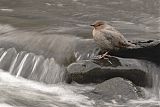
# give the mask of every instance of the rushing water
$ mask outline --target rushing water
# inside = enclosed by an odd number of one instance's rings
[[[68,85],[64,83],[66,76],[66,66],[74,61],[89,58],[97,54],[96,46],[92,44],[93,42],[91,38],[91,29],[89,26],[94,20],[107,20],[112,25],[122,32],[129,40],[138,39],[160,39],[160,14],[159,10],[160,4],[160,0],[0,0],[0,107],[74,107],[103,107],[107,106],[124,107],[159,106],[160,104],[160,82],[159,84],[160,76],[160,67],[148,61],[135,60],[130,64],[129,60],[127,65],[122,66],[127,66],[141,68],[147,72],[153,78],[152,83],[154,88],[146,89],[148,88],[143,89],[146,95],[144,99],[131,100],[122,105],[115,102],[111,103],[103,101],[97,101],[88,97],[84,94],[94,89],[94,84],[87,85],[73,84]],[[123,61],[127,63],[127,59]]]

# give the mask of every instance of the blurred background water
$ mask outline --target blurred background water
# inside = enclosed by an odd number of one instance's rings
[[[91,32],[92,28],[88,26],[96,20],[106,20],[110,24],[115,27],[126,36],[129,40],[150,39],[160,39],[160,0],[0,0],[0,68],[2,69],[0,72],[0,107],[17,107],[15,106],[24,107],[92,107],[96,105],[95,101],[82,94],[83,93],[91,90],[95,87],[76,84],[68,85],[63,82],[66,76],[65,66],[77,60],[77,52],[83,56],[82,54],[94,53],[93,51],[88,49],[86,41],[91,41],[92,36]],[[160,105],[159,101],[153,99],[141,101],[132,101],[127,104],[134,107],[145,104],[149,104]],[[97,106],[126,106],[124,105],[102,103],[102,105]],[[159,81],[159,77],[155,77],[155,81]],[[82,51],[86,49],[88,51]],[[26,78],[28,79],[23,79],[22,77]],[[154,70],[159,68],[156,67]],[[51,84],[53,85],[46,85]]]
[[[21,29],[34,30],[43,33],[61,33],[70,34],[86,38],[91,38],[90,27],[88,26],[96,20],[105,20],[112,24],[118,29],[126,36],[133,38],[147,37],[150,38],[158,38],[160,29],[159,27],[160,21],[159,12],[159,8],[160,4],[159,0],[99,0],[92,0],[94,1],[86,0],[66,0],[68,1],[62,0],[33,0],[35,1],[29,0],[0,0],[0,22],[4,24],[10,24]]]

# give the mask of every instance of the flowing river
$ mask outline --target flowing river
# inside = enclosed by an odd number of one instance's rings
[[[102,101],[97,101],[84,94],[96,88],[94,84],[83,85],[76,83],[69,84],[65,83],[67,75],[66,71],[66,67],[77,60],[85,59],[86,56],[94,56],[97,52],[87,49],[87,45],[83,45],[88,41],[92,41],[91,27],[89,25],[96,20],[105,20],[115,27],[127,37],[130,40],[160,39],[160,0],[0,0],[0,107],[142,107],[152,107],[150,106],[159,107],[160,105],[160,66],[149,62],[138,62],[139,66],[143,66],[143,69],[149,72],[153,79],[153,87],[150,89],[146,88],[142,88],[145,92],[147,98],[135,100],[130,100],[125,104],[113,103]],[[85,49],[88,51],[83,51]]]

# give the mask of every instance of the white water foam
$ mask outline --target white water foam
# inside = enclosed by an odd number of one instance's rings
[[[17,29],[7,24],[3,25],[4,24],[0,24],[0,34],[2,34],[12,31]]]
[[[3,72],[5,71],[0,70],[0,88],[1,92],[7,93],[9,93],[5,95],[11,94],[7,97],[10,99],[5,98],[5,96],[1,95],[5,99],[4,101],[14,98],[19,99],[19,100],[24,99],[27,101],[42,101],[38,103],[44,103],[45,100],[48,105],[54,105],[54,103],[57,103],[57,105],[61,105],[63,103],[69,105],[74,105],[77,107],[92,107],[94,103],[94,101],[90,100],[88,97],[81,94],[78,94],[74,92],[79,90],[83,91],[84,90],[92,89],[85,86],[82,88],[83,87],[77,88],[73,88],[76,86],[70,86],[63,84],[52,85],[48,85],[36,82],[35,82],[21,78],[20,77],[16,78],[8,73]],[[1,100],[2,100],[1,98],[0,99]],[[67,105],[66,107],[68,107]],[[12,92],[13,91],[15,92]],[[42,98],[44,99],[41,99]],[[3,101],[0,101],[1,102]]]
[[[128,102],[129,104],[138,105],[149,105],[154,106],[152,105],[156,106],[160,106],[160,101],[154,98],[149,98],[151,99],[145,99],[147,100],[142,99],[136,100],[131,100]]]
[[[13,107],[15,106],[8,105],[10,104],[0,103],[0,107]]]
[[[12,9],[2,8],[4,9],[0,9],[0,11],[11,12],[15,11]]]
[[[64,81],[65,73],[65,68],[57,63],[54,58],[43,58],[45,57],[40,55],[36,55],[33,53],[28,53],[24,51],[22,51],[18,53],[17,52],[14,48],[10,48],[7,50],[1,48],[0,53],[0,69],[6,70],[7,71],[11,74],[17,76],[15,77],[19,77],[19,76],[33,80],[39,81],[47,83],[56,83]]]

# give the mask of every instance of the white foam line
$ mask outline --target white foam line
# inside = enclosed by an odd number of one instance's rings
[[[7,53],[7,52],[6,50],[0,58],[0,63],[6,55]]]
[[[49,3],[45,3],[46,5],[51,6],[53,4]]]
[[[18,53],[16,57],[12,63],[10,68],[9,71],[11,74],[12,72],[13,71],[17,60],[20,54]]]
[[[40,57],[35,56],[33,60],[34,61],[36,62],[34,64],[33,67],[31,74],[34,72],[37,66],[39,61],[40,61]]]
[[[2,11],[9,12],[13,12],[15,10],[11,9],[0,9]]]
[[[26,60],[29,55],[28,53],[27,56],[26,54],[19,66],[20,67],[17,73],[16,77],[20,76],[23,66]]]
[[[130,100],[129,103],[132,104],[130,103],[135,104],[153,104],[160,105],[160,102],[157,98],[157,100],[154,98],[150,98],[152,99],[143,100],[145,99],[137,100]]]

